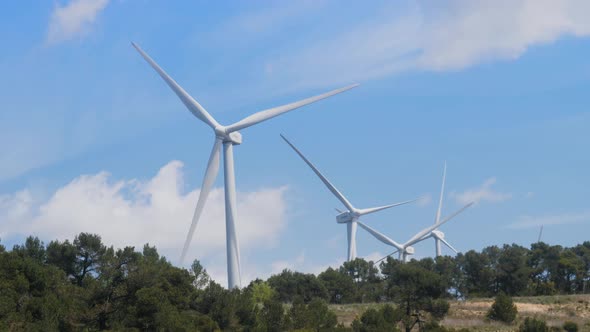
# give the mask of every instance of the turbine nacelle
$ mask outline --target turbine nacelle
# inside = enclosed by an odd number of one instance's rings
[[[412,255],[416,252],[415,251],[414,247],[410,246],[409,246],[404,249],[406,250],[404,250],[406,255]]]
[[[230,142],[234,145],[240,145],[242,142],[242,134],[237,131],[228,132],[227,128],[223,126],[218,126],[214,128],[215,135],[225,143],[226,142]]]
[[[355,221],[360,217],[360,213],[347,211],[341,213],[336,216],[336,219],[337,223],[343,224],[348,223]]]
[[[439,239],[443,239],[445,238],[445,234],[441,231],[437,230],[435,230],[431,232],[433,236],[434,237]]]

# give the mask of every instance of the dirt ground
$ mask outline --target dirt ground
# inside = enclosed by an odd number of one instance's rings
[[[590,332],[590,295],[570,295],[566,296],[548,296],[513,298],[518,310],[517,323],[510,325],[503,324],[487,320],[485,317],[494,299],[474,299],[466,301],[452,301],[449,313],[441,323],[446,327],[459,328],[467,328],[473,331],[517,331],[519,323],[527,317],[535,317],[545,320],[549,326],[561,327],[565,321],[572,321],[577,323],[581,331]],[[354,319],[368,308],[381,306],[383,304],[350,304],[348,305],[331,305],[331,309],[336,313],[338,320],[346,325],[350,325]]]

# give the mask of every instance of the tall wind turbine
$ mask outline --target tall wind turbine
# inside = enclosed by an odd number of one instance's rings
[[[377,207],[361,209],[354,207],[341,192],[336,189],[322,173],[289,141],[282,134],[281,136],[283,139],[307,164],[321,180],[325,185],[347,209],[346,211],[341,211],[336,209],[339,213],[336,217],[336,222],[342,224],[347,224],[348,253],[347,251],[348,262],[356,258],[356,232],[360,217],[365,215],[412,202],[417,199]]]
[[[456,253],[459,252],[445,240],[445,235],[442,231],[434,230],[424,238],[433,238],[435,242],[435,252],[437,257],[441,256],[442,252],[441,247],[441,242],[445,244],[445,245]],[[444,193],[445,183],[447,165],[446,162],[444,164],[442,182],[439,203],[436,215],[434,224],[436,225],[440,223]]]
[[[221,150],[223,145],[224,163],[225,202],[227,260],[228,282],[228,288],[240,287],[240,257],[236,226],[237,213],[236,208],[236,199],[233,152],[233,146],[242,144],[242,136],[238,131],[306,105],[351,89],[359,85],[355,84],[292,103],[258,112],[228,126],[221,125],[195,100],[161,68],[136,44],[132,43],[141,56],[150,64],[176,94],[193,115],[213,129],[215,137],[214,143],[201,188],[200,194],[179,262],[184,260],[197,224],[210,191],[219,171]]]
[[[441,221],[422,230],[417,233],[405,243],[401,244],[395,241],[374,229],[358,221],[359,225],[370,233],[380,241],[388,245],[395,247],[397,250],[386,256],[386,257],[399,252],[399,259],[404,262],[407,260],[407,256],[414,254],[415,250],[412,245],[430,238],[435,230],[474,204],[473,202],[468,204],[449,216],[445,218]],[[446,242],[443,238],[442,242]]]

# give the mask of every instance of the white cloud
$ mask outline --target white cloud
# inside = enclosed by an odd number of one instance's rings
[[[303,265],[305,262],[305,254],[306,253],[302,252],[292,260],[283,260],[275,261],[271,263],[271,274],[277,274],[281,272],[285,269],[294,270],[300,269]]]
[[[559,215],[537,216],[533,216],[525,215],[520,217],[513,223],[508,226],[509,228],[516,229],[535,228],[540,226],[572,224],[584,222],[590,222],[590,210],[585,212],[577,213],[568,213]]]
[[[67,4],[62,6],[56,5],[50,19],[47,38],[48,44],[53,44],[69,40],[86,35],[95,22],[97,17],[101,11],[105,9],[110,0],[72,0]]]
[[[430,205],[432,201],[432,195],[429,193],[428,193],[419,198],[417,202],[417,205],[421,207],[425,207]]]
[[[272,78],[269,83],[278,82],[296,82],[297,88],[334,85],[355,80],[359,81],[386,76],[408,70],[456,70],[496,59],[516,59],[532,46],[551,43],[563,36],[590,36],[590,2],[583,0],[511,0],[481,1],[448,1],[441,4],[421,1],[406,7],[387,4],[380,9],[377,15],[370,15],[364,20],[346,21],[335,29],[322,29],[323,20],[318,20],[310,31],[313,36],[295,36],[306,40],[306,44],[293,47],[284,47],[285,51],[276,51],[274,46],[261,68],[272,68],[272,72],[266,71],[265,75]],[[320,8],[326,13],[333,11],[341,3],[335,2],[332,7]],[[236,29],[233,35],[238,36],[242,33]]]
[[[156,176],[146,181],[134,179],[113,181],[107,172],[81,176],[54,192],[48,200],[37,203],[28,190],[0,197],[0,236],[35,234],[44,240],[61,239],[71,239],[80,232],[89,232],[101,235],[105,243],[120,247],[131,244],[139,250],[146,242],[154,245],[174,262],[179,256],[199,193],[196,189],[183,194],[182,162],[172,161],[160,169]],[[284,196],[287,187],[261,189],[254,192],[238,192],[239,225],[238,234],[242,251],[254,248],[268,248],[276,244],[279,235],[286,225],[286,204]],[[225,252],[224,197],[222,188],[214,188],[211,193],[196,231],[188,258],[206,259]],[[225,268],[225,255],[214,263],[220,266],[206,266],[211,271]]]
[[[511,198],[513,194],[498,192],[493,190],[492,187],[496,182],[496,178],[492,177],[484,181],[484,183],[479,188],[469,189],[461,193],[452,192],[451,195],[458,203],[463,204],[467,204],[471,202],[475,202],[478,203],[483,201],[492,202],[500,202],[505,201]]]

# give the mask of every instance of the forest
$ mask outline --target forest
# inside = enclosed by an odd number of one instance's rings
[[[46,244],[35,237],[28,237],[25,242],[8,249],[0,244],[0,330],[15,331],[251,331],[390,331],[419,329],[423,331],[449,331],[437,323],[448,313],[450,300],[502,296],[527,296],[590,293],[590,240],[570,248],[538,242],[528,248],[517,245],[490,246],[478,252],[473,250],[450,257],[426,258],[405,263],[389,258],[379,264],[359,259],[325,270],[317,275],[285,270],[264,280],[258,279],[241,289],[228,290],[210,279],[205,268],[196,259],[189,269],[176,267],[147,243],[140,251],[133,247],[115,248],[106,246],[99,235],[80,233],[71,241],[52,241]],[[349,326],[340,324],[328,304],[365,303],[385,303],[378,309],[368,309]]]

